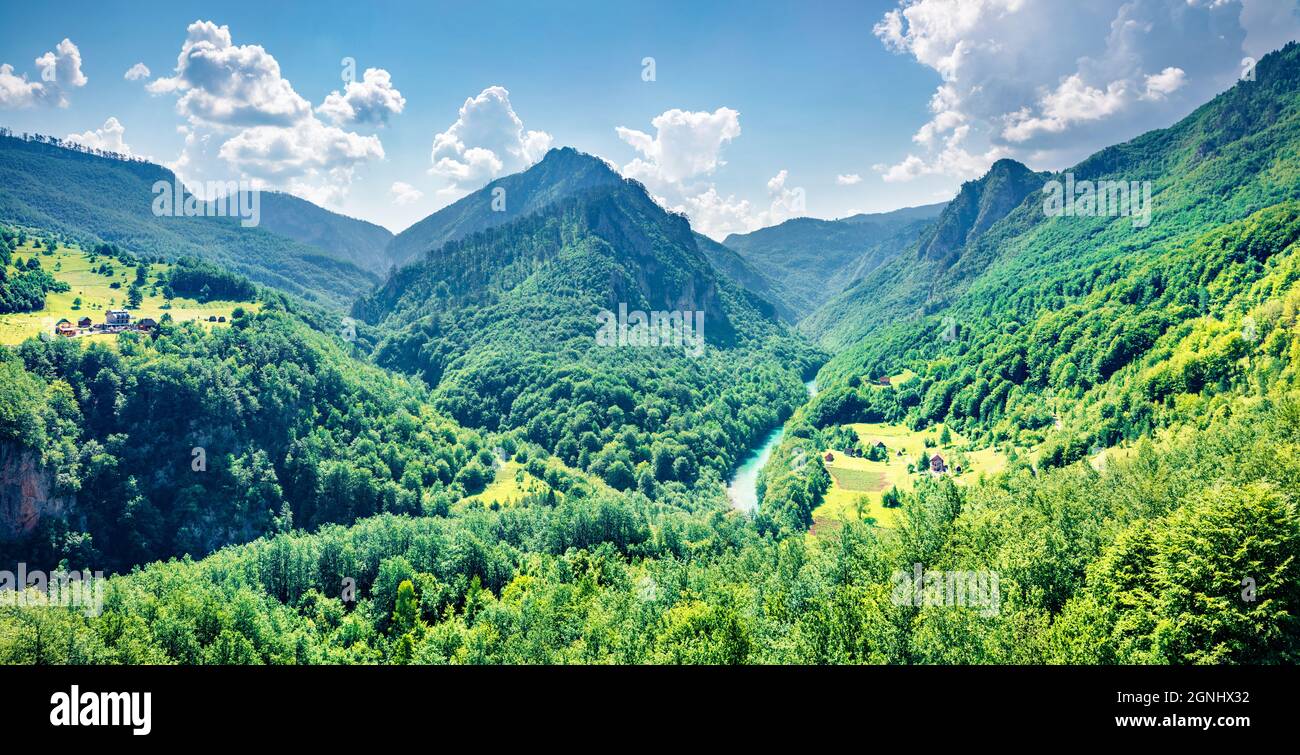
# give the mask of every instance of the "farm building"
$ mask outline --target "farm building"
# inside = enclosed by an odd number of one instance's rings
[[[947,472],[948,468],[945,461],[942,456],[937,453],[930,458],[930,471],[935,474],[942,474]]]

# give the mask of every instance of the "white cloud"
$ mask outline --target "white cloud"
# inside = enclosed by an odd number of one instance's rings
[[[332,93],[320,107],[337,125],[323,124],[307,100],[299,95],[284,76],[276,59],[259,44],[236,45],[228,27],[205,21],[190,23],[172,76],[158,78],[146,86],[151,93],[176,95],[176,112],[186,118],[184,149],[170,167],[187,180],[246,178],[259,186],[286,190],[320,204],[337,203],[345,197],[359,167],[386,156],[379,137],[346,130],[340,125],[377,122],[377,107],[399,112],[403,101],[382,69],[368,69],[359,90],[350,85],[344,94]]]
[[[849,186],[861,183],[862,177],[858,174],[839,174],[836,178],[836,183],[841,186]]]
[[[220,146],[219,156],[232,164],[240,166],[246,173],[269,180],[306,175],[315,172],[350,168],[361,162],[384,157],[384,151],[378,138],[349,132],[324,124],[313,118],[307,118],[292,128],[260,126],[243,130]]]
[[[670,109],[652,119],[653,135],[638,130],[620,126],[615,129],[618,136],[639,154],[620,169],[624,175],[642,182],[662,206],[687,214],[695,229],[714,238],[721,238],[732,232],[747,232],[755,229],[771,210],[759,211],[747,200],[722,195],[708,178],[726,164],[722,157],[723,148],[741,134],[739,111],[724,106],[711,112]],[[769,182],[769,191],[781,192],[785,178],[784,171]]]
[[[1142,98],[1152,100],[1160,100],[1180,89],[1186,84],[1186,75],[1182,68],[1172,67],[1165,68],[1162,72],[1145,77],[1145,91]]]
[[[792,218],[806,215],[806,195],[803,187],[787,187],[788,170],[783,169],[767,183],[770,202],[768,210],[754,219],[756,227],[778,224]]]
[[[70,39],[66,38],[56,46],[55,51],[48,52],[36,59],[35,63],[39,70],[42,81],[55,83],[62,87],[83,87],[88,80],[81,70],[82,61],[79,49]]]
[[[730,233],[747,233],[759,227],[756,222],[752,206],[748,200],[738,200],[733,196],[722,197],[712,185],[705,190],[696,195],[684,197],[679,203],[670,206],[663,197],[655,197],[656,201],[668,208],[687,215],[695,229],[719,241]]]
[[[803,187],[786,186],[789,176],[788,170],[782,169],[766,183],[769,201],[767,209],[759,209],[747,199],[738,199],[733,195],[722,196],[712,183],[696,193],[677,191],[677,199],[671,202],[668,197],[652,194],[656,202],[668,209],[688,215],[694,229],[718,241],[732,233],[746,233],[793,218],[806,216],[806,197]]]
[[[0,108],[22,108],[45,104],[55,104],[60,107],[68,107],[67,90],[85,86],[88,80],[81,70],[82,61],[79,49],[70,39],[64,38],[53,51],[48,51],[34,60],[40,81],[29,81],[26,74],[15,74],[12,64],[0,64]]]
[[[316,110],[340,126],[356,124],[385,125],[392,115],[401,114],[407,100],[392,86],[390,74],[385,69],[370,68],[365,70],[362,82],[353,81],[346,84],[343,94],[337,91],[331,92]]]
[[[1130,100],[1130,92],[1125,81],[1110,82],[1105,91],[1086,85],[1079,74],[1073,74],[1062,81],[1056,89],[1040,99],[1036,116],[1028,105],[1003,117],[1007,125],[1002,132],[1002,137],[1011,142],[1024,142],[1041,133],[1061,133],[1074,124],[1108,118],[1126,107]]]
[[[44,86],[38,82],[29,82],[25,75],[15,75],[12,64],[0,64],[0,107],[16,109],[23,107],[30,107],[39,100],[44,90]]]
[[[311,114],[311,105],[294,91],[289,81],[282,77],[278,62],[261,45],[234,45],[229,28],[206,21],[197,21],[189,25],[173,76],[156,79],[148,85],[148,90],[154,94],[173,93],[179,94],[175,109],[192,123],[219,126],[287,126],[302,121]]]
[[[723,146],[740,135],[739,113],[731,108],[721,107],[711,113],[706,111],[694,112],[672,109],[657,116],[650,122],[656,131],[654,136],[621,126],[616,128],[617,135],[643,156],[625,165],[623,173],[652,185],[662,183],[673,184],[702,175],[708,175],[725,163],[720,159]]]
[[[390,188],[390,193],[393,197],[394,203],[400,206],[414,203],[423,197],[423,192],[410,184],[399,181],[393,183]]]
[[[875,25],[873,32],[887,49],[907,55],[936,72],[941,80],[929,104],[929,116],[912,137],[919,150],[876,168],[886,180],[900,181],[930,174],[962,179],[1005,156],[1048,161],[1035,167],[1062,168],[1098,149],[1173,122],[1236,81],[1243,54],[1270,42],[1273,47],[1300,34],[1300,12],[1275,0],[1097,0],[1087,3],[1056,3],[1033,0],[902,0]]]
[[[124,127],[117,118],[109,116],[101,128],[87,131],[80,134],[69,134],[66,139],[89,148],[109,151],[125,155],[132,154],[130,147],[124,141]]]
[[[448,185],[437,193],[449,201],[479,188],[498,176],[523,170],[541,159],[552,144],[552,135],[542,131],[526,131],[523,123],[511,105],[508,90],[500,86],[490,86],[475,97],[467,98],[459,111],[457,120],[445,130],[435,135],[432,145],[430,173],[446,180]]]
[[[137,62],[128,69],[124,75],[124,79],[128,81],[135,81],[148,78],[151,74],[150,69],[142,62]]]

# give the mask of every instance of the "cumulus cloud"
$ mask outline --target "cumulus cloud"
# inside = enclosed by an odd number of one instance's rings
[[[385,69],[369,68],[364,71],[362,82],[350,81],[342,93],[333,90],[316,110],[340,126],[356,124],[385,125],[392,115],[400,114],[405,106],[406,100],[392,84],[390,74]]]
[[[29,81],[26,74],[15,74],[12,64],[0,64],[0,108],[23,108],[37,105],[54,104],[60,107],[68,107],[67,91],[84,86],[89,81],[81,70],[82,60],[79,48],[70,39],[64,38],[53,51],[48,51],[34,60],[39,81]]]
[[[146,86],[152,94],[176,96],[176,112],[185,118],[185,145],[177,160],[169,165],[186,180],[231,179],[231,171],[261,187],[281,188],[320,204],[337,203],[345,196],[359,166],[386,156],[379,137],[346,130],[340,126],[382,123],[391,113],[399,112],[404,103],[383,69],[366,70],[363,82],[350,84],[343,93],[332,92],[319,109],[336,124],[322,123],[309,102],[297,93],[282,73],[278,61],[259,44],[236,44],[228,27],[201,20],[190,24],[172,75],[156,79]]]
[[[135,81],[147,78],[151,76],[151,70],[142,62],[137,62],[128,69],[124,75],[124,79],[128,81]]]
[[[370,159],[383,158],[384,151],[378,138],[344,131],[309,118],[292,128],[260,126],[243,130],[220,146],[219,156],[249,173],[267,179],[293,177],[315,172],[346,168]]]
[[[178,95],[176,110],[192,123],[221,126],[288,126],[301,121],[311,114],[311,105],[294,91],[289,81],[283,78],[278,62],[261,45],[234,45],[229,28],[209,21],[197,21],[189,25],[173,76],[159,78],[148,85],[148,90],[154,94],[174,93]]]
[[[642,182],[661,205],[687,215],[696,229],[714,238],[721,238],[729,233],[753,231],[772,211],[759,209],[747,200],[722,195],[709,177],[726,164],[722,157],[724,147],[741,134],[739,111],[726,107],[720,107],[713,111],[668,110],[652,119],[653,134],[622,126],[616,128],[616,134],[638,154],[620,169],[624,175]],[[784,171],[769,182],[769,191],[782,192],[785,178]]]
[[[1170,94],[1182,88],[1186,82],[1186,75],[1183,69],[1171,66],[1166,68],[1160,73],[1147,76],[1145,80],[1146,87],[1142,98],[1156,100],[1163,99]]]
[[[1075,74],[1065,78],[1056,89],[1041,98],[1036,112],[1028,106],[1004,116],[1006,125],[1002,132],[1004,138],[1012,142],[1025,142],[1040,133],[1061,133],[1074,124],[1108,118],[1126,107],[1131,98],[1128,83],[1121,81],[1110,82],[1104,91],[1086,84],[1080,75]]]
[[[132,154],[130,147],[124,141],[124,127],[117,118],[109,116],[101,128],[86,131],[80,134],[72,133],[67,136],[67,140],[77,143],[88,148],[108,151],[126,155]]]
[[[912,136],[916,149],[895,162],[874,166],[885,180],[901,181],[931,174],[963,179],[980,173],[999,157],[1011,156],[1036,162],[1036,167],[1063,167],[1098,149],[1173,122],[1235,81],[1243,55],[1266,40],[1277,43],[1300,35],[1300,14],[1277,11],[1274,0],[1098,0],[1088,3],[1050,3],[1037,0],[900,0],[899,6],[887,12],[872,29],[882,45],[934,71],[941,79],[928,105],[929,117]]]
[[[517,172],[530,166],[542,158],[553,143],[552,135],[542,131],[527,130],[511,104],[508,90],[500,86],[490,86],[474,97],[467,98],[459,111],[457,120],[445,130],[436,134],[432,143],[430,173],[447,181],[447,186],[437,193],[448,200],[477,189],[500,175]]]
[[[652,119],[651,124],[655,129],[654,135],[621,126],[616,128],[617,135],[642,155],[625,166],[624,173],[649,185],[672,184],[711,173],[723,164],[721,153],[723,146],[741,134],[738,111],[721,106],[712,113],[706,111],[694,112],[672,109]]]
[[[839,174],[836,178],[837,185],[846,186],[855,185],[861,183],[862,177],[858,174]]]
[[[417,201],[423,197],[423,192],[410,184],[399,181],[393,183],[390,188],[390,194],[392,195],[394,203],[401,206],[413,203]]]

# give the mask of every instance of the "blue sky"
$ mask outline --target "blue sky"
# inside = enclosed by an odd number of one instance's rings
[[[550,146],[570,145],[601,156],[644,183],[666,205],[687,211],[698,228],[718,237],[803,214],[830,217],[939,201],[1001,156],[1017,157],[1035,168],[1064,168],[1096,149],[1172,122],[1237,80],[1247,54],[1259,55],[1298,35],[1296,1],[1137,0],[1066,3],[1056,0],[893,0],[850,3],[329,3],[10,3],[0,13],[0,92],[0,124],[130,151],[177,169],[187,182],[245,177],[398,230],[500,174],[524,168]],[[211,65],[177,69],[186,39]],[[355,59],[356,91],[344,87],[341,59]],[[128,81],[123,74],[140,62],[150,74]],[[645,57],[654,57],[654,81],[643,80]]]

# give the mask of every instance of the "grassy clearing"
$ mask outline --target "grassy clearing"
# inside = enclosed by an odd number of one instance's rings
[[[30,242],[16,250],[14,258],[25,260],[36,255],[43,268],[56,278],[69,284],[71,291],[48,295],[44,309],[33,312],[0,315],[0,345],[14,345],[43,333],[52,333],[59,319],[67,319],[75,324],[81,317],[90,317],[95,323],[103,323],[106,310],[124,307],[130,285],[135,278],[136,268],[124,266],[117,260],[101,257],[92,265],[88,254],[77,248],[61,247],[51,255],[32,248]],[[133,318],[151,317],[157,321],[167,312],[176,321],[197,320],[212,328],[229,324],[207,323],[208,316],[225,316],[228,322],[236,306],[252,312],[260,307],[260,303],[215,301],[202,304],[192,299],[175,298],[170,309],[165,309],[161,289],[154,285],[157,276],[169,269],[168,264],[149,265],[147,284],[143,288],[144,296],[141,306],[132,312]],[[112,343],[116,341],[115,334],[98,334],[77,338]],[[91,269],[106,261],[114,267],[112,276],[104,276]]]
[[[480,505],[488,507],[507,507],[517,505],[529,496],[543,494],[553,489],[546,481],[530,473],[521,462],[509,460],[498,465],[492,482],[480,493],[466,497],[455,505],[461,509],[469,508]],[[551,460],[551,464],[558,465],[562,471],[572,476],[581,477],[595,490],[612,491],[602,480],[594,476],[560,463],[556,460]],[[554,490],[557,501],[563,501],[566,494],[559,490]]]
[[[957,484],[970,484],[985,475],[995,474],[1005,469],[1008,459],[1002,452],[993,448],[968,450],[969,440],[959,433],[949,430],[950,441],[944,445],[939,442],[943,429],[942,425],[918,432],[901,425],[878,423],[859,423],[850,426],[865,446],[883,441],[888,453],[885,462],[844,455],[841,449],[822,449],[822,462],[831,476],[832,484],[822,504],[813,512],[814,524],[811,531],[814,536],[832,533],[846,520],[874,520],[877,527],[890,528],[896,526],[897,510],[882,506],[883,493],[893,487],[910,492],[921,475],[907,470],[924,451],[929,457],[939,452],[952,470],[960,463],[964,472],[950,475]],[[824,459],[828,452],[834,456],[832,462]],[[927,438],[933,445],[927,448]]]
[[[494,479],[482,492],[462,500],[462,505],[471,506],[478,502],[488,507],[495,503],[500,506],[513,506],[531,494],[543,494],[551,488],[546,482],[530,474],[519,462],[511,460],[503,463],[497,468]],[[562,498],[562,494],[557,492],[557,498]]]

